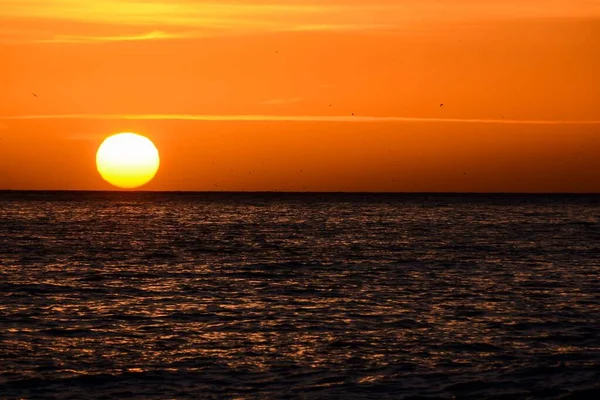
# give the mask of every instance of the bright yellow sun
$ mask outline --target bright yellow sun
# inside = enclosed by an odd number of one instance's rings
[[[152,141],[145,137],[134,133],[119,133],[105,139],[98,149],[96,156],[96,162],[98,171],[104,180],[117,187],[130,189],[140,187],[151,181],[157,173],[160,163],[158,151]]]

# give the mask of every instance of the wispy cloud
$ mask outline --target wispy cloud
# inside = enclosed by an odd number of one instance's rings
[[[0,25],[8,25],[2,21],[10,21],[15,28],[9,38],[18,41],[57,43],[72,43],[135,40],[169,39],[185,37],[197,37],[292,30],[311,23],[320,23],[335,7],[316,4],[277,4],[245,2],[234,2],[227,4],[203,1],[177,0],[151,0],[147,1],[131,0],[0,0],[1,17]],[[131,36],[130,31],[133,26],[144,32],[151,31],[164,33],[161,35],[141,35]],[[37,33],[47,33],[42,37],[32,37],[32,28],[38,28]],[[111,26],[109,34],[97,35],[98,29],[106,33],[106,26]],[[47,27],[46,32],[38,32],[40,25]],[[47,26],[51,22],[55,22],[54,26]],[[185,31],[188,35],[182,35],[180,31]]]
[[[268,99],[261,102],[261,104],[268,105],[276,105],[291,104],[296,103],[303,100],[305,98],[299,97],[296,97],[292,98],[280,98]]]
[[[105,36],[68,35],[57,35],[48,39],[34,40],[39,43],[93,43],[116,42],[131,41],[154,40],[161,40],[179,38],[185,37],[185,34],[180,34],[168,33],[160,31],[154,31],[135,35]]]
[[[262,1],[252,0],[230,0],[223,2],[203,0],[8,0],[0,0],[4,18],[38,18],[132,25],[148,25],[164,24],[197,26],[201,24],[229,25],[233,22],[263,23],[275,16],[316,24],[330,22],[334,20],[364,24],[396,22],[405,20],[443,17],[447,18],[528,17],[564,17],[583,16],[600,12],[600,5],[597,1],[585,0],[489,0],[485,1],[465,0],[375,0],[368,2],[353,0]]]
[[[527,120],[493,119],[445,118],[409,117],[390,116],[386,117],[374,116],[334,116],[318,115],[314,116],[290,115],[213,115],[191,114],[51,114],[49,115],[34,115],[0,116],[0,120],[50,120],[55,119],[88,120],[173,120],[196,121],[262,121],[317,122],[338,122],[357,123],[380,122],[408,122],[453,123],[500,124],[560,125],[600,125],[600,120]]]
[[[85,43],[121,40],[144,40],[181,38],[180,31],[192,32],[198,36],[206,36],[207,30],[222,35],[288,31],[382,31],[399,30],[430,23],[437,24],[444,21],[466,21],[494,19],[600,17],[600,2],[585,0],[494,0],[485,1],[465,0],[375,0],[369,2],[354,0],[290,0],[275,2],[252,0],[230,0],[223,2],[203,0],[0,0],[0,25],[6,26],[6,22],[16,23],[21,31],[25,33],[45,22],[56,22],[50,33],[62,36],[52,36],[47,42]],[[133,26],[139,32],[159,31],[166,34],[132,36],[130,30]],[[112,27],[110,33],[97,34],[95,30],[102,25]],[[25,40],[18,37],[14,40]]]
[[[206,1],[174,0],[146,1],[130,0],[0,0],[3,11],[3,17],[52,19],[57,20],[83,21],[90,23],[104,23],[142,26],[147,25],[160,25],[189,26],[208,25],[225,26],[236,20],[246,21],[251,24],[253,18],[260,18],[271,17],[275,15],[293,15],[317,13],[324,9],[320,5],[254,3],[250,2],[233,2],[228,4]]]
[[[308,32],[313,31],[329,31],[333,32],[356,31],[378,31],[383,32],[398,29],[399,26],[395,24],[370,24],[366,23],[362,24],[329,24],[324,23],[320,24],[306,24],[288,27],[281,30],[292,31],[304,31]]]

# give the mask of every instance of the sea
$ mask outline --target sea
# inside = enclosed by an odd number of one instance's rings
[[[600,195],[253,193],[70,192],[7,192],[0,192],[0,399],[600,399]]]

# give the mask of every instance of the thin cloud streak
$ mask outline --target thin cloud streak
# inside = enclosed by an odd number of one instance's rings
[[[337,32],[344,32],[361,31],[386,32],[400,29],[400,25],[391,24],[309,24],[285,27],[279,30],[284,31],[298,32],[324,31]]]
[[[117,42],[147,41],[150,40],[163,40],[184,39],[190,36],[183,34],[172,34],[160,31],[154,31],[137,35],[102,36],[70,35],[57,35],[51,38],[37,39],[14,39],[6,40],[0,39],[0,43],[29,43],[52,44],[97,44]]]
[[[209,31],[213,36],[284,32],[309,32],[313,31],[336,32],[391,32],[408,30],[428,24],[433,28],[444,22],[455,22],[502,20],[529,18],[597,18],[600,14],[600,3],[587,0],[518,0],[492,0],[481,2],[470,0],[410,0],[386,1],[376,0],[368,5],[352,0],[288,2],[276,4],[247,0],[229,0],[225,3],[215,1],[163,0],[0,0],[0,9],[4,11],[0,17],[0,26],[7,23],[23,25],[15,37],[8,36],[1,41],[21,41],[20,36],[31,37],[31,27],[41,22],[55,22],[65,37],[33,38],[29,42],[62,43],[87,43],[87,33],[96,29],[96,24],[107,24],[113,26],[110,34],[98,35],[98,41],[90,38],[88,42],[117,41],[114,37],[128,37],[124,30],[135,27],[143,31],[154,29],[164,32],[195,31],[195,34],[184,37],[205,37]],[[70,21],[87,25],[87,29],[68,27]],[[120,40],[145,40],[162,38],[144,37],[146,38]],[[181,37],[168,35],[162,39],[177,39]]]
[[[261,102],[261,104],[270,105],[280,105],[296,103],[301,101],[305,99],[302,97],[296,97],[294,98],[280,98],[268,99]]]
[[[462,1],[452,0],[422,0],[374,1],[369,4],[352,0],[344,1],[311,1],[276,3],[267,3],[254,0],[230,0],[224,3],[215,1],[163,0],[146,1],[132,0],[0,0],[0,8],[4,9],[3,18],[31,17],[133,25],[154,24],[161,23],[197,26],[198,23],[218,23],[226,21],[244,22],[260,19],[267,23],[273,17],[288,17],[313,20],[321,16],[328,17],[320,23],[331,20],[332,14],[346,21],[352,20],[370,24],[384,20],[405,21],[426,18],[441,19],[452,18],[466,19],[477,18],[520,18],[583,17],[600,14],[600,3],[588,0],[554,0],[550,2],[546,0],[489,0],[484,2],[469,0]]]
[[[247,35],[263,32],[274,33],[297,32],[347,32],[358,31],[378,33],[394,32],[398,29],[393,25],[314,25],[280,26],[274,25],[270,27],[233,27],[217,29],[217,28],[193,31],[182,31],[168,32],[160,30],[134,35],[124,33],[107,36],[79,35],[75,34],[57,35],[44,38],[43,34],[33,38],[31,32],[26,33],[31,37],[24,37],[23,32],[17,31],[7,38],[0,38],[0,43],[53,44],[96,44],[114,42],[120,42],[195,39],[222,37],[231,37]]]
[[[333,8],[316,5],[272,4],[221,4],[214,2],[200,2],[176,1],[141,2],[129,0],[92,0],[84,1],[58,0],[29,4],[20,0],[0,0],[0,8],[7,9],[2,18],[35,18],[43,20],[68,21],[77,21],[92,24],[106,24],[130,26],[170,26],[226,29],[234,27],[241,27],[269,25],[283,18],[288,20],[277,24],[282,26],[302,16],[309,19],[311,15],[320,15]]]
[[[600,125],[600,120],[523,120],[489,119],[447,118],[405,117],[347,116],[312,116],[290,115],[286,116],[278,115],[211,115],[189,114],[54,114],[44,115],[1,116],[0,120],[49,120],[56,119],[121,120],[169,120],[192,121],[262,121],[285,122],[346,122],[350,123],[384,122],[419,122],[442,123],[467,123],[490,124],[514,124],[537,125]]]
[[[187,36],[180,34],[172,34],[161,31],[154,31],[137,35],[105,36],[96,36],[62,35],[58,35],[50,39],[43,39],[31,41],[29,42],[46,43],[71,43],[75,44],[82,43],[93,43],[116,42],[131,41],[154,40],[159,40],[183,38]]]

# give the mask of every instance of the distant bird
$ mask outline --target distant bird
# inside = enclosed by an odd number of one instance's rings
[[[444,106],[443,102],[441,105],[440,103],[440,107],[443,107]]]
[[[277,50],[276,53],[279,53],[279,50]]]
[[[356,114],[353,113],[350,115],[354,116]]]
[[[35,97],[39,97],[34,93],[31,94]]]
[[[329,107],[333,106],[331,105],[333,104],[329,104]]]

